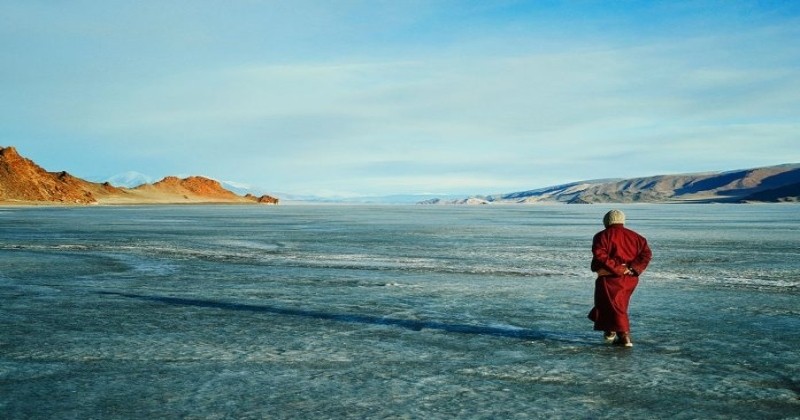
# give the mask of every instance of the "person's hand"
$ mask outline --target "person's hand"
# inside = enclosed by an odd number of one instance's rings
[[[639,275],[639,273],[635,270],[626,266],[624,274],[625,275],[638,277]]]

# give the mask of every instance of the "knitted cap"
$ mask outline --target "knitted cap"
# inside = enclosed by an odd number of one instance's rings
[[[615,209],[608,212],[604,217],[603,222],[606,227],[615,224],[625,224],[625,214],[621,211]]]

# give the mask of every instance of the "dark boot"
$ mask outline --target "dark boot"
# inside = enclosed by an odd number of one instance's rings
[[[616,337],[617,335],[617,337],[613,344],[616,345],[626,347],[633,347],[633,345],[630,334],[627,332],[617,332]]]

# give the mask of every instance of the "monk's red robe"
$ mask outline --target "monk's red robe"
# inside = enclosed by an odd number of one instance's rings
[[[638,276],[644,272],[650,262],[652,254],[645,238],[620,224],[614,224],[594,236],[592,248],[593,258],[591,264],[592,271],[604,271],[611,274],[599,276],[595,283],[594,308],[589,312],[589,317],[594,323],[594,330],[625,332],[630,332],[630,325],[628,315],[628,308],[631,296],[638,284]],[[627,268],[632,269],[637,275],[624,275]]]

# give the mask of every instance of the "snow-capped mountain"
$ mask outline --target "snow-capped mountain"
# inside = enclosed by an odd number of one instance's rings
[[[134,171],[130,171],[121,173],[102,180],[102,182],[107,182],[117,187],[134,188],[141,185],[152,183],[157,180],[148,175]]]

